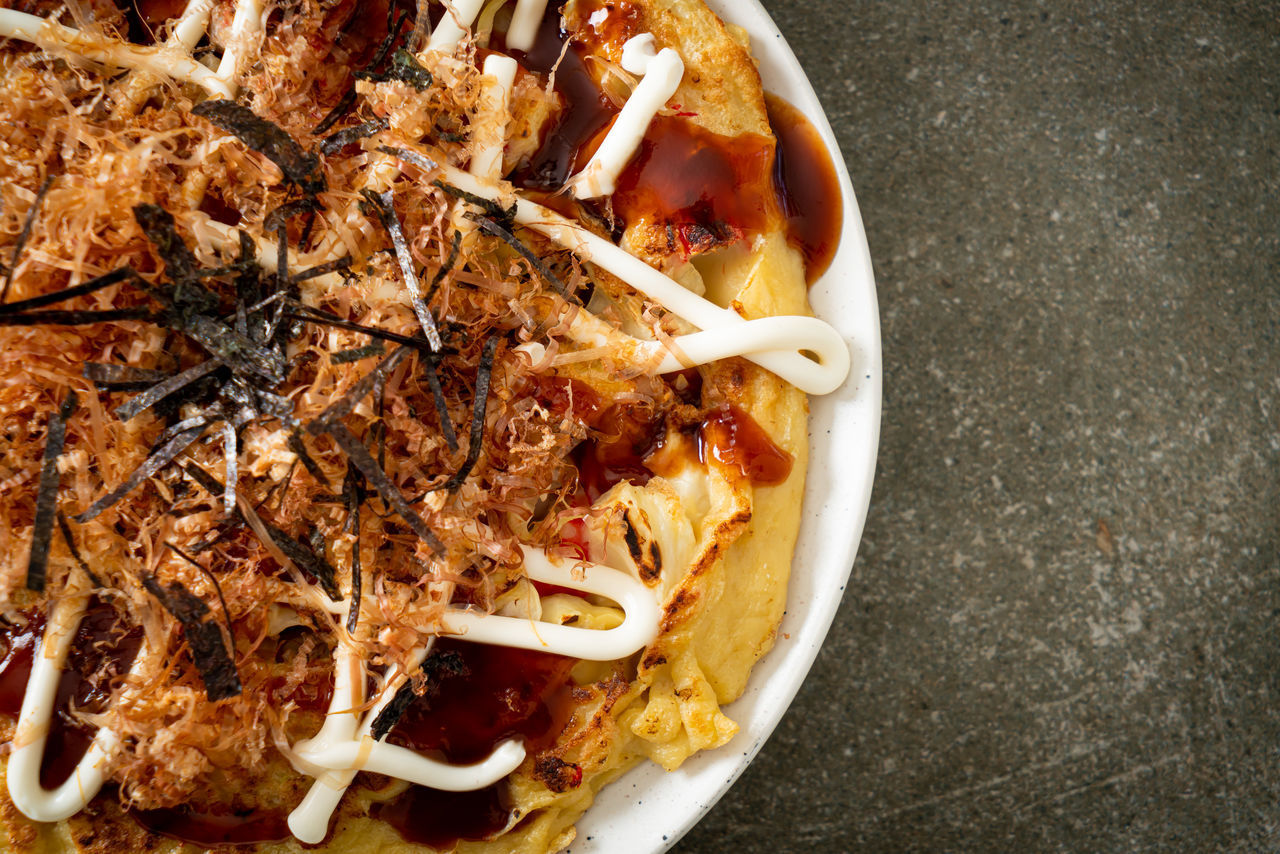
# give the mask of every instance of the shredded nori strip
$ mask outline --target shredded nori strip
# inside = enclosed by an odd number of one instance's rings
[[[376,741],[382,740],[391,730],[407,710],[418,697],[414,690],[413,681],[405,681],[397,690],[395,694],[383,709],[379,712],[371,726],[371,736]]]
[[[398,348],[385,358],[370,372],[357,381],[347,393],[332,403],[318,416],[307,425],[307,430],[314,436],[330,431],[331,425],[348,415],[361,400],[374,390],[381,377],[385,378],[396,366],[408,351],[407,346]]]
[[[332,155],[340,151],[348,145],[386,129],[390,125],[387,117],[379,117],[338,131],[322,139],[318,146],[320,153],[327,155]]]
[[[165,263],[165,272],[173,284],[173,291],[168,297],[177,315],[175,319],[181,326],[192,316],[217,309],[217,297],[198,282],[200,274],[197,259],[178,233],[174,219],[169,212],[157,205],[140,203],[133,208],[134,217]]]
[[[170,395],[222,367],[222,363],[216,359],[210,359],[170,376],[155,384],[142,393],[125,402],[115,409],[115,413],[121,421],[128,421],[143,411]],[[88,377],[88,365],[85,370]]]
[[[355,539],[352,553],[351,576],[351,600],[346,627],[348,632],[354,634],[357,628],[361,604],[363,581],[361,550],[361,508],[365,499],[362,476],[354,465],[348,460],[347,472],[343,482],[342,495],[348,514],[344,527],[349,532],[354,531]]]
[[[349,270],[353,258],[349,255],[345,255],[339,258],[293,274],[290,281],[296,283],[304,281],[341,270]]]
[[[110,493],[93,502],[88,509],[74,517],[75,521],[82,524],[96,517],[161,469],[172,461],[203,434],[207,426],[207,422],[179,433],[160,445],[147,458],[123,483]]]
[[[459,256],[462,239],[462,235],[460,231],[455,230],[449,253],[444,263],[434,275],[423,300],[429,304],[436,293],[445,276],[450,272],[456,264]]]
[[[535,253],[510,231],[494,219],[475,215],[468,211],[465,215],[476,223],[485,232],[501,239],[527,260],[537,273],[563,297],[568,301],[580,305],[580,301]]]
[[[281,529],[263,520],[263,526],[273,544],[302,570],[315,577],[326,594],[334,601],[341,599],[341,593],[337,584],[336,571],[321,552],[314,550],[310,544],[292,537]]]
[[[438,168],[438,164],[425,156],[414,151],[402,148],[386,146],[378,146],[376,151],[398,157],[416,166],[425,172],[432,172]]]
[[[189,564],[201,572],[212,584],[219,599],[226,623],[228,635],[232,633],[233,629],[228,607],[219,581],[213,573],[181,549],[169,542],[163,544]]]
[[[427,680],[425,696],[429,698],[438,690],[440,680],[447,676],[468,676],[468,669],[462,657],[454,650],[439,651],[433,649],[422,663],[421,669]],[[376,740],[381,740],[391,731],[407,709],[419,697],[413,689],[413,681],[405,681],[375,719],[371,727],[371,735]]]
[[[56,514],[57,495],[60,481],[57,462],[64,448],[67,422],[79,402],[75,391],[69,391],[59,410],[50,418],[37,491],[32,542],[28,564],[26,583],[27,589],[39,592],[44,591],[52,532]]]
[[[82,376],[101,388],[116,389],[123,387],[140,385],[145,388],[168,379],[171,375],[161,371],[139,368],[132,366],[113,363],[85,362],[82,366]]]
[[[373,338],[399,344],[403,346],[418,349],[420,356],[429,361],[434,361],[439,354],[425,338],[406,336],[348,321],[326,312],[297,303],[291,303],[296,310],[284,312],[285,318],[363,333]]]
[[[240,695],[242,687],[231,653],[223,636],[222,629],[216,621],[206,621],[211,611],[204,601],[191,593],[179,582],[175,581],[165,586],[153,574],[145,574],[141,579],[143,585],[182,626],[196,669],[204,684],[209,700],[213,702]]]
[[[414,263],[398,216],[395,210],[392,192],[388,190],[379,195],[365,189],[362,194],[368,203],[377,210],[378,216],[391,239],[413,310],[433,348],[438,351],[443,345],[433,316],[423,300],[420,284],[414,267]]]
[[[231,517],[236,509],[236,489],[238,478],[238,446],[236,428],[232,423],[224,421],[222,427],[224,451],[225,482],[223,495],[224,513]]]
[[[335,440],[366,480],[383,499],[436,554],[444,553],[444,545],[421,517],[412,510],[403,494],[394,484],[369,453],[367,448],[339,421],[327,425],[326,430]]]
[[[500,339],[495,335],[486,340],[478,369],[468,451],[462,467],[441,487],[452,492],[460,487],[478,460],[482,444],[488,396],[495,352]]]
[[[386,59],[408,18],[408,13],[403,13],[393,22],[395,3],[388,6],[387,23],[387,34],[372,58],[366,66],[366,70],[376,69]],[[357,94],[352,83],[335,106],[312,131],[313,135],[320,136],[327,132],[353,105]]]
[[[513,224],[517,209],[514,203],[509,208],[503,208],[494,201],[458,188],[439,179],[432,181],[432,185],[481,209],[492,218],[509,226]],[[473,214],[470,218],[476,218]]]
[[[37,191],[31,207],[28,211],[13,251],[8,269],[6,271],[3,285],[0,289],[0,302],[4,301],[7,297],[21,254],[30,235],[43,200],[49,189],[54,179],[54,175],[48,174]]]
[[[335,364],[345,364],[385,354],[385,348],[381,342],[376,342],[362,347],[332,352],[329,355],[330,363]]]
[[[145,308],[89,310],[80,311],[72,310],[57,310],[35,311],[9,315],[0,315],[0,326],[64,325],[69,326],[88,325],[105,322],[129,320],[155,320],[157,315]]]
[[[352,85],[344,93],[332,109],[312,131],[313,135],[319,136],[324,134],[334,126],[351,108],[355,102],[357,94],[355,89]]]
[[[248,147],[264,155],[280,168],[286,179],[310,195],[323,191],[325,187],[323,175],[318,173],[320,159],[313,153],[307,152],[285,131],[273,123],[258,116],[246,107],[226,99],[203,101],[192,109],[193,114],[204,118],[225,131],[235,136]]]
[[[185,333],[236,373],[256,375],[274,385],[284,381],[286,373],[286,366],[283,356],[262,346],[223,323],[204,315],[197,315],[191,318]]]
[[[428,363],[423,366],[431,390],[441,429],[449,449],[452,452],[457,450],[458,446],[456,432],[449,413],[447,403],[438,374],[433,366]]]
[[[95,587],[101,588],[105,586],[101,579],[93,572],[76,547],[73,533],[65,515],[60,509],[56,516],[60,532],[69,552],[81,570]]]
[[[391,67],[383,72],[377,72],[365,70],[353,72],[354,79],[377,82],[396,81],[405,83],[420,91],[427,89],[434,83],[434,78],[430,71],[421,65],[412,53],[402,48],[397,50],[394,54]]]
[[[0,304],[0,315],[6,315],[29,311],[76,297],[90,294],[126,279],[136,278],[136,274],[131,268],[126,266],[91,279],[81,284],[16,302]]]
[[[315,460],[308,452],[301,435],[297,432],[291,431],[287,440],[287,446],[298,458],[311,476],[327,490],[330,490],[330,485],[323,471]]]

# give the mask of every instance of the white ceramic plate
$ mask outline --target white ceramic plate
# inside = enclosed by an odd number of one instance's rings
[[[853,366],[847,383],[831,395],[811,400],[811,454],[803,517],[788,596],[788,606],[775,648],[754,668],[745,695],[725,710],[742,729],[726,747],[694,755],[675,773],[646,762],[606,787],[581,822],[569,854],[658,854],[668,849],[714,805],[752,760],[782,717],[807,674],[830,627],[849,576],[870,500],[879,432],[881,397],[881,358],[878,313],[871,261],[858,208],[843,158],[833,157],[844,196],[844,224],[841,242],[830,269],[809,292],[816,314],[836,326],[852,348]],[[832,152],[838,152],[837,143],[816,96],[796,58],[765,10],[754,0],[706,0],[716,14],[748,31],[766,89],[783,97],[811,120]]]

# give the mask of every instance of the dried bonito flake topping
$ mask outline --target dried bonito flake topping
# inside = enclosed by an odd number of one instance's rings
[[[643,756],[673,768],[694,751],[723,744],[737,728],[718,708],[737,694],[780,618],[805,466],[803,390],[827,391],[842,381],[849,354],[834,329],[807,315],[803,275],[775,204],[750,221],[717,225],[714,262],[694,266],[684,225],[666,253],[646,235],[678,233],[660,210],[613,205],[653,121],[692,121],[704,138],[771,140],[751,56],[701,3],[373,2],[147,1],[122,6],[98,1],[0,11],[0,262],[0,609],[7,649],[0,666],[0,730],[9,743],[1,822],[13,851],[47,850],[43,822],[66,822],[79,850],[151,845],[157,833],[202,845],[267,845],[291,837],[345,851],[403,840],[416,849],[559,850],[602,782]]]

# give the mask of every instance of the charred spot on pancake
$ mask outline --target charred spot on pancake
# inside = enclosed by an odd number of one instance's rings
[[[550,790],[557,793],[563,793],[574,789],[581,785],[583,778],[583,770],[581,766],[566,761],[548,753],[540,754],[535,760],[533,775],[535,779],[542,783]]]

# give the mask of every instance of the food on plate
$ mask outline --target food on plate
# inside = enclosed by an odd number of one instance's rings
[[[741,694],[753,663],[770,648],[782,613],[806,467],[806,395],[833,391],[849,369],[845,342],[807,309],[805,262],[775,177],[775,141],[746,37],[695,0],[445,2],[88,1],[0,10],[0,261],[0,618],[0,736],[6,744],[0,818],[11,851],[191,850],[235,843],[263,850],[560,851],[600,788],[645,758],[673,770],[694,752],[724,745],[737,729],[720,707]]]

